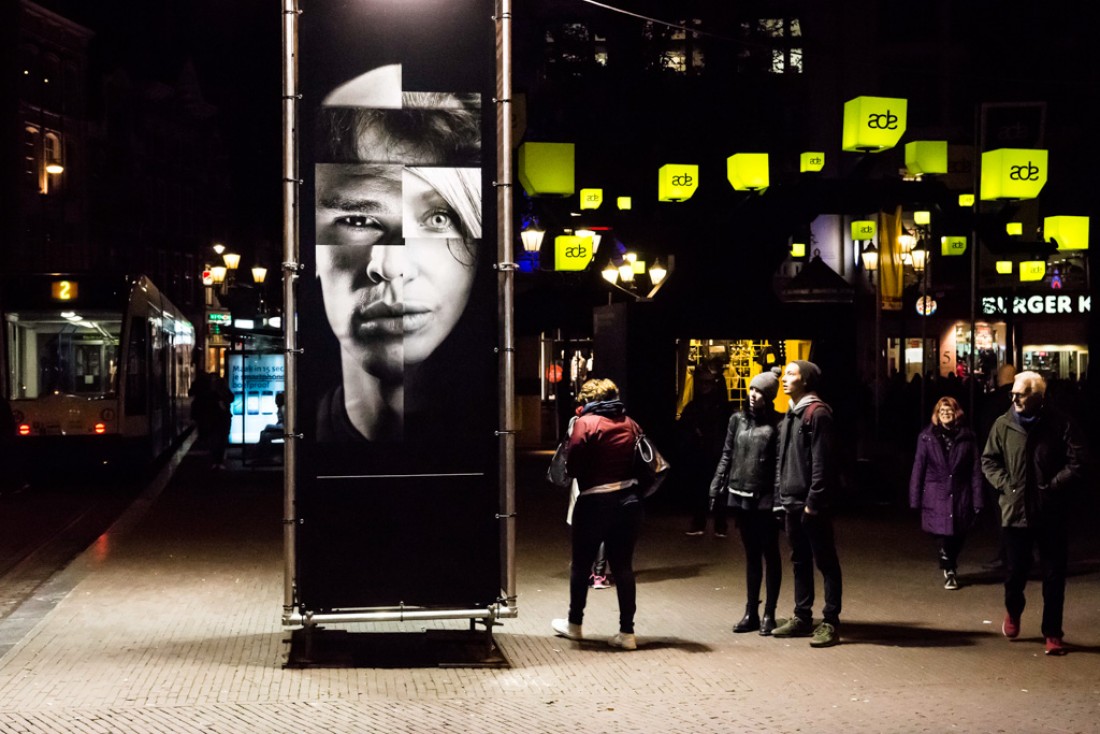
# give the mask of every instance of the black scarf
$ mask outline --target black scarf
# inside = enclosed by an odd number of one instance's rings
[[[611,417],[622,416],[625,412],[625,405],[621,400],[617,400],[599,401],[595,401],[584,405],[580,415],[594,414]]]

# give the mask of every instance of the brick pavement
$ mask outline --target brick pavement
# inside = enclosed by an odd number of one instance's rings
[[[743,569],[737,540],[683,537],[684,517],[665,511],[651,512],[639,551],[639,651],[619,652],[596,641],[576,643],[551,636],[547,621],[566,612],[568,559],[564,497],[539,478],[547,456],[520,456],[518,568],[520,616],[500,626],[495,639],[511,665],[505,669],[447,668],[284,669],[289,633],[280,626],[282,595],[281,477],[277,472],[237,470],[210,477],[192,454],[159,498],[139,501],[139,509],[48,584],[22,614],[0,623],[0,638],[20,623],[12,648],[0,660],[0,732],[112,734],[279,732],[639,732],[1089,732],[1100,731],[1100,545],[1091,537],[1075,544],[1066,616],[1067,640],[1076,646],[1064,659],[1045,659],[1037,632],[1037,584],[1028,585],[1033,605],[1025,614],[1022,640],[1010,643],[1000,636],[1001,586],[976,563],[992,555],[993,532],[983,531],[963,553],[963,590],[943,591],[931,540],[917,531],[915,518],[887,508],[852,509],[837,521],[845,579],[844,644],[814,651],[804,639],[785,641],[728,632],[739,615]],[[585,632],[600,637],[615,632],[614,591],[598,591],[591,594]],[[349,625],[353,631],[418,631],[422,624]],[[785,577],[780,614],[791,607],[790,572]],[[465,622],[426,623],[433,629],[465,629]]]

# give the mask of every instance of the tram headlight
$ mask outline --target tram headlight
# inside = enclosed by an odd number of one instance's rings
[[[18,427],[18,434],[21,436],[29,436],[31,433],[31,426],[25,423],[21,423]]]
[[[106,424],[102,422],[97,422],[94,426],[94,431],[97,435],[100,434],[104,434],[106,431]]]

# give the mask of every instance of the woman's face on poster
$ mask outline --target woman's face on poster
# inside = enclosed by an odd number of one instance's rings
[[[383,379],[399,379],[407,366],[422,362],[435,351],[453,329],[468,303],[474,274],[472,244],[463,238],[464,226],[458,214],[435,189],[400,165],[322,164],[317,166],[317,273],[320,280],[328,321],[344,352],[366,371]]]

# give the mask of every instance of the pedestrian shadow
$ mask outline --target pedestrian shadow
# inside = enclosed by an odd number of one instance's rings
[[[653,583],[670,580],[675,580],[700,577],[704,570],[714,565],[707,563],[682,564],[681,565],[650,568],[635,568],[635,579],[637,583]],[[569,568],[549,574],[551,578],[560,579],[568,581],[570,577]],[[614,578],[614,569],[609,567],[610,574]]]
[[[963,574],[959,574],[958,579],[961,586],[972,586],[999,585],[1005,583],[1006,573],[1003,569],[986,569],[981,571]],[[1066,572],[1067,579],[1100,573],[1100,559],[1085,559],[1069,563]],[[1036,559],[1028,576],[1029,581],[1041,581],[1042,575],[1040,563]]]
[[[706,653],[714,651],[713,647],[705,644],[673,637],[654,637],[640,634],[637,638],[637,650],[676,650],[687,653]],[[559,636],[556,641],[568,644],[571,643],[586,651],[603,652],[625,652],[620,649],[609,645],[606,637],[586,637],[581,640],[568,640]]]
[[[709,563],[693,563],[687,564],[646,568],[635,568],[635,578],[638,583],[651,583],[669,580],[674,580],[699,577],[704,570],[714,565]]]
[[[923,627],[916,623],[874,623],[854,622],[845,620],[841,627],[841,635],[844,644],[865,644],[897,647],[926,648],[971,646],[976,644],[976,638],[988,634],[964,631]]]

